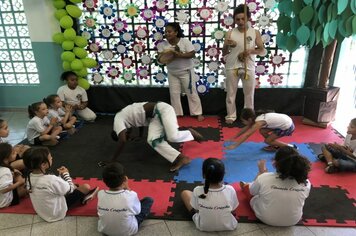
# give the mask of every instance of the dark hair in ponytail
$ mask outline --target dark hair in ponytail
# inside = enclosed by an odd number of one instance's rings
[[[203,176],[205,179],[204,190],[204,194],[199,195],[199,198],[206,198],[206,193],[207,195],[210,185],[211,184],[217,184],[223,181],[224,176],[225,172],[225,168],[223,162],[220,160],[216,158],[207,158],[203,163],[202,168],[202,172]]]
[[[44,103],[45,102],[38,102],[34,103],[28,106],[28,114],[30,119],[32,119],[35,115],[36,117],[36,113],[35,112],[39,110],[40,105]]]
[[[176,33],[177,31],[177,37],[179,38],[183,38],[184,36],[184,34],[182,28],[181,28],[179,23],[177,22],[172,22],[170,23],[169,23],[165,26],[166,28],[169,27],[173,28]]]

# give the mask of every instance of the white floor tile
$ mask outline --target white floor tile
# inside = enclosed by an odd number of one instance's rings
[[[226,231],[217,233],[220,235],[229,236],[231,236],[240,235],[251,232],[258,230],[260,230],[259,226],[257,224],[251,223],[239,223],[236,230],[232,231]]]
[[[354,228],[349,228],[331,227],[314,227],[308,226],[308,227],[315,235],[320,236],[318,235],[329,236],[355,236],[356,234],[356,229]]]
[[[269,226],[262,229],[268,236],[314,236],[314,235],[307,227],[303,226],[282,227],[275,227]]]
[[[87,235],[94,236],[98,236],[103,235],[97,231],[97,229],[98,217],[81,217],[77,216],[77,236],[89,236]]]
[[[57,235],[66,236],[75,236],[77,235],[76,230],[77,230],[77,226],[76,217],[69,217],[71,216],[64,218],[64,220],[59,221],[51,223],[43,222],[33,224],[32,228],[31,235],[36,236],[40,235],[53,236],[59,236]]]
[[[22,226],[14,228],[7,229],[1,230],[0,231],[0,235],[7,236],[30,236],[31,234],[31,225],[25,225],[27,226]]]
[[[136,236],[167,236],[171,235],[164,221],[163,222],[155,224],[147,225],[149,226],[141,226]]]
[[[33,221],[33,215],[27,214],[0,214],[0,229],[5,229],[17,227],[27,225],[31,225]]]
[[[216,232],[202,232],[197,229],[192,221],[166,221],[167,226],[172,236],[191,236],[210,235],[218,235],[218,233]]]

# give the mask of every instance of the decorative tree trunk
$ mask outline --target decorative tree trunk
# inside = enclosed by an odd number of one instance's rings
[[[328,85],[329,78],[333,62],[335,52],[337,43],[337,40],[333,40],[333,42],[329,44],[329,45],[325,47],[324,52],[322,59],[322,64],[320,69],[320,73],[319,80],[318,88],[326,89]]]

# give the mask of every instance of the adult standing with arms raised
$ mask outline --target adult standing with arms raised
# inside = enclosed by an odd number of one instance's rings
[[[236,95],[240,78],[242,82],[244,97],[244,108],[249,108],[254,109],[255,70],[255,54],[261,54],[265,51],[262,39],[260,33],[256,30],[249,26],[248,21],[251,16],[248,6],[241,4],[235,8],[233,15],[234,21],[237,27],[227,32],[223,47],[223,56],[226,56],[226,63],[225,67],[226,71],[226,103],[227,115],[225,118],[226,123],[231,124],[237,119],[236,108]]]

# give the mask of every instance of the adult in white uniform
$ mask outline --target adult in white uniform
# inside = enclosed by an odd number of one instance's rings
[[[236,95],[240,78],[242,82],[244,97],[244,108],[249,108],[254,109],[255,72],[255,54],[261,54],[265,51],[262,39],[260,33],[256,30],[248,26],[248,22],[245,21],[244,4],[240,4],[234,11],[233,18],[238,27],[229,30],[225,39],[223,47],[223,56],[226,56],[226,63],[225,67],[226,71],[226,103],[227,115],[225,118],[226,123],[231,124],[237,119],[236,110]],[[247,19],[250,19],[251,13],[246,5],[247,15]],[[244,31],[246,31],[246,48],[244,48]],[[245,62],[246,64],[246,76],[245,78]]]
[[[171,61],[167,64],[170,98],[171,104],[174,108],[176,115],[181,116],[183,115],[183,111],[181,103],[181,93],[185,93],[187,95],[190,113],[191,116],[197,116],[198,121],[202,121],[204,118],[202,115],[202,108],[200,98],[196,90],[196,84],[194,80],[194,65],[192,59],[196,53],[193,44],[188,39],[184,38],[183,32],[179,24],[180,23],[168,23],[165,29],[165,35],[167,40],[162,43],[158,49],[160,56],[163,51],[171,50],[174,54],[174,56]]]
[[[192,129],[180,131],[175,113],[173,107],[166,103],[162,102],[143,102],[141,103],[134,103],[127,106],[116,114],[114,119],[113,134],[112,136],[114,140],[118,140],[118,147],[114,156],[113,160],[117,159],[122,150],[122,149],[127,141],[127,130],[132,127],[139,127],[148,126],[148,133],[147,142],[152,147],[161,155],[173,164],[170,170],[175,171],[184,165],[190,163],[190,158],[181,153],[168,144],[167,140],[171,142],[184,142],[194,140],[201,141],[202,137],[198,132]]]

